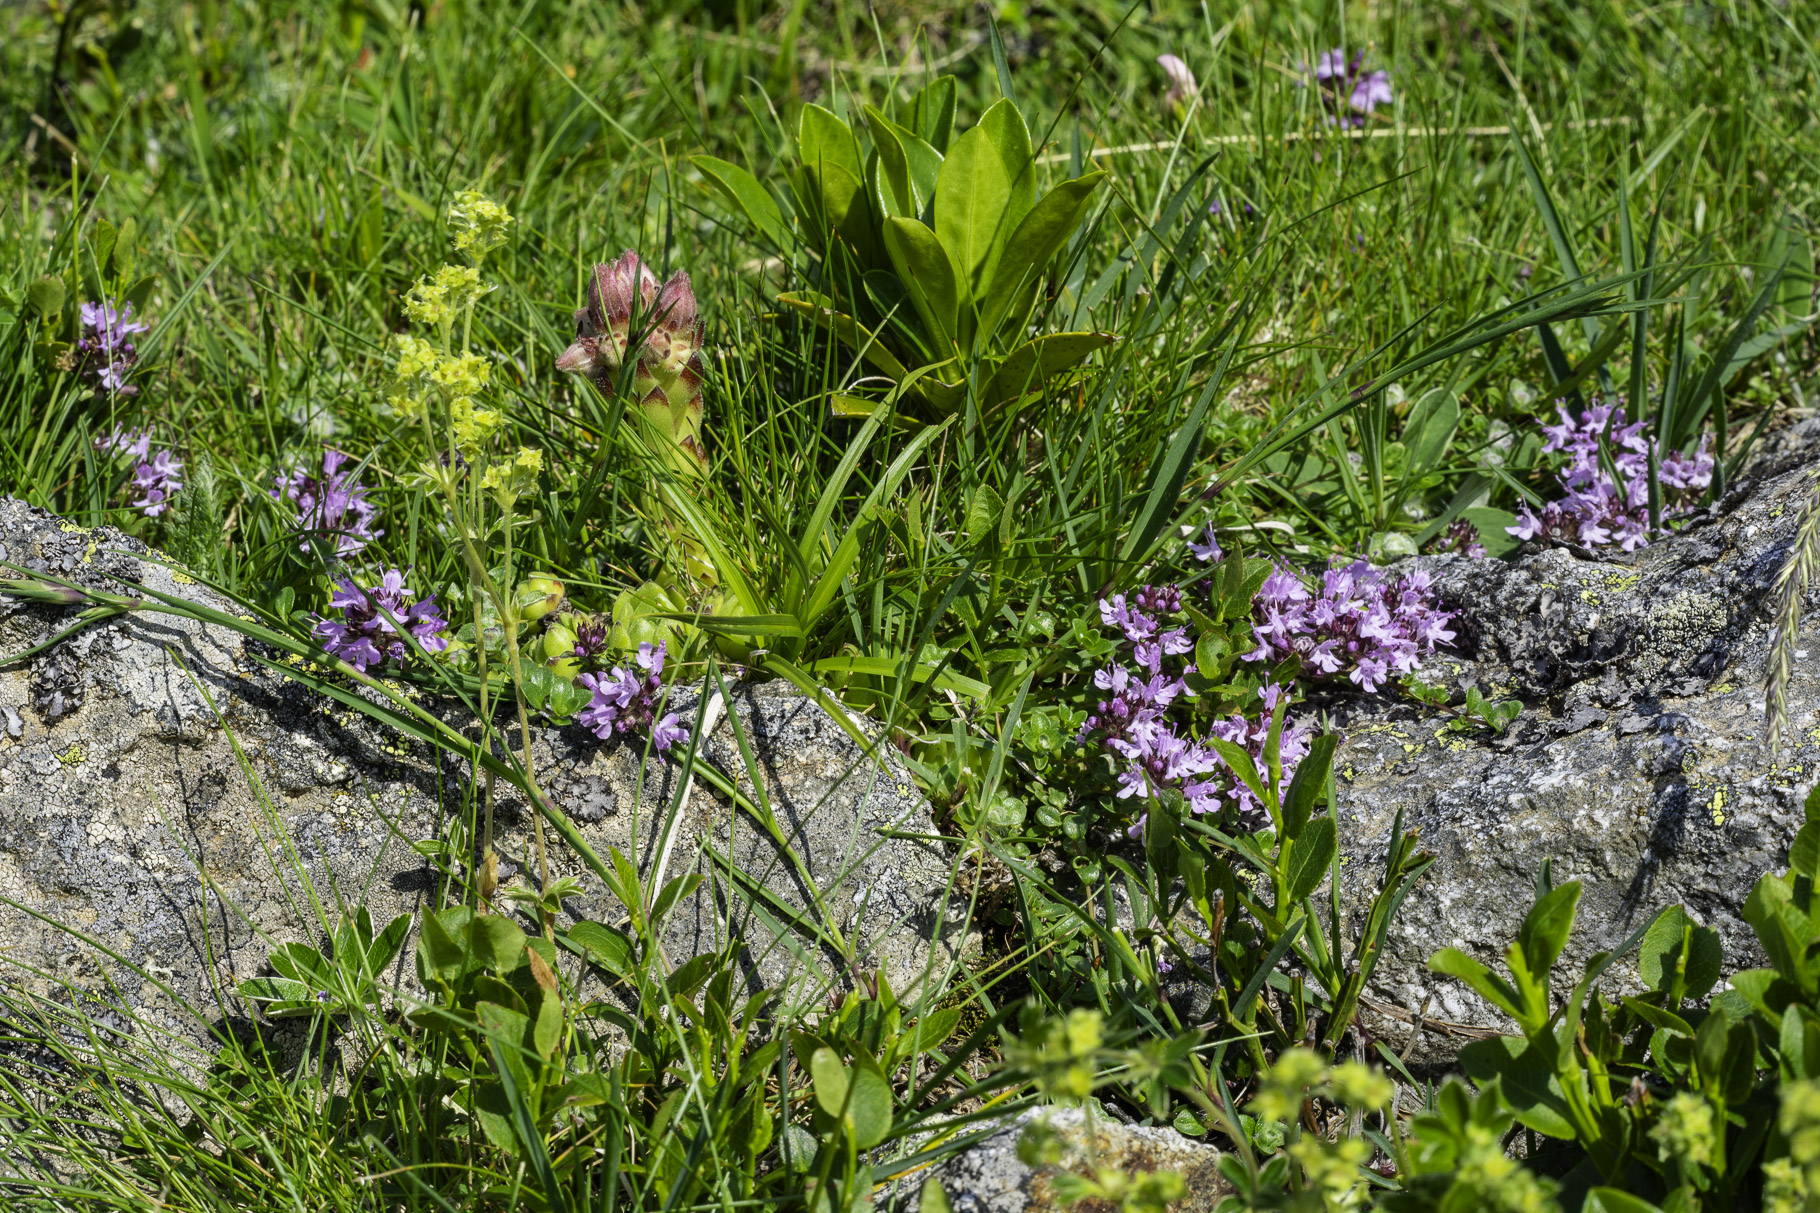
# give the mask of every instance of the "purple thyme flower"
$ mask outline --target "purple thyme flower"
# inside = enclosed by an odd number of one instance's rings
[[[1198,560],[1204,563],[1212,563],[1220,561],[1223,557],[1223,551],[1218,542],[1210,523],[1202,532],[1198,540],[1190,540],[1187,545],[1189,551]]]
[[[130,504],[150,517],[157,517],[169,508],[171,499],[182,486],[179,476],[184,465],[170,450],[151,451],[151,432],[149,428],[129,431],[116,427],[112,434],[95,439],[96,450],[127,454],[137,462],[131,482],[141,496]]]
[[[321,477],[311,476],[300,467],[277,477],[271,496],[276,500],[290,502],[295,512],[291,526],[306,535],[298,550],[309,551],[311,536],[328,536],[334,539],[334,554],[341,557],[352,556],[385,533],[373,526],[380,510],[366,498],[368,488],[354,480],[352,472],[340,470],[350,457],[335,448],[324,448]]]
[[[449,626],[438,613],[434,594],[415,601],[401,570],[385,570],[378,586],[365,590],[350,579],[339,579],[329,607],[342,612],[343,619],[332,620],[319,616],[312,632],[326,651],[345,660],[362,672],[389,659],[403,664],[411,652],[399,629],[412,635],[426,652],[443,652],[449,641],[438,634]]]
[[[1557,474],[1565,495],[1537,510],[1526,504],[1519,508],[1516,522],[1507,532],[1525,540],[1550,539],[1591,547],[1617,543],[1627,552],[1648,544],[1648,462],[1656,440],[1644,435],[1644,422],[1628,423],[1624,408],[1596,402],[1575,419],[1565,407],[1558,405],[1560,424],[1540,427],[1547,438],[1543,452],[1565,454],[1568,462]],[[1710,486],[1714,465],[1705,435],[1693,453],[1671,452],[1660,458],[1659,480],[1672,494],[1663,511],[1664,519],[1689,512],[1692,498]],[[1600,456],[1602,443],[1618,476],[1615,482]]]
[[[1404,675],[1419,668],[1421,658],[1455,637],[1446,625],[1454,615],[1435,606],[1431,575],[1420,569],[1394,578],[1359,559],[1345,566],[1336,562],[1324,572],[1320,592],[1311,594],[1291,568],[1279,565],[1263,584],[1253,605],[1253,629],[1260,646],[1245,658],[1254,661],[1281,661],[1293,655],[1319,675],[1345,674],[1365,691],[1376,691],[1393,671]]]
[[[642,675],[616,665],[607,675],[580,674],[575,681],[594,692],[590,704],[576,715],[577,722],[590,729],[603,741],[648,728],[654,748],[661,754],[689,735],[674,712],[654,720],[661,692],[661,675],[666,656],[666,642],[656,644],[641,643],[635,660]]]
[[[1389,74],[1385,70],[1364,71],[1365,57],[1362,51],[1349,62],[1342,49],[1336,48],[1321,55],[1312,73],[1323,105],[1327,109],[1327,123],[1351,127],[1363,126],[1364,118],[1380,105],[1392,104],[1394,97]]]
[[[610,629],[606,622],[589,618],[580,618],[574,626],[576,642],[571,652],[572,657],[583,660],[597,656],[607,649]]]
[[[1488,553],[1479,539],[1477,530],[1471,523],[1463,519],[1452,521],[1429,549],[1434,552],[1454,552],[1462,554],[1473,560],[1484,559]]]
[[[83,332],[74,348],[81,371],[92,376],[102,390],[121,395],[134,395],[138,389],[127,382],[126,377],[137,360],[136,350],[129,337],[148,331],[148,325],[132,321],[132,306],[130,302],[114,307],[110,302],[81,303],[79,310]]]

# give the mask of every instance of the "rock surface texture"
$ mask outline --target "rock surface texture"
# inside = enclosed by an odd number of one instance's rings
[[[260,666],[255,647],[227,628],[138,611],[80,633],[0,673],[0,928],[10,966],[1,980],[44,996],[109,990],[135,1012],[197,1037],[197,1022],[183,1002],[211,1020],[244,1012],[220,992],[263,971],[272,942],[322,939],[341,911],[366,901],[376,922],[443,903],[450,881],[411,844],[451,837],[450,825],[472,813],[473,783],[460,761],[388,734],[359,713],[318,696]],[[679,766],[572,728],[543,730],[533,744],[541,779],[601,856],[618,846],[649,880],[700,871],[707,880],[671,917],[664,944],[676,964],[739,933],[754,984],[775,985],[798,973],[816,987],[882,968],[901,991],[952,955],[965,902],[947,900],[950,864],[938,847],[880,832],[933,833],[928,807],[898,764],[874,762],[820,707],[790,691],[736,685],[731,696],[775,820],[775,834],[697,779],[679,798]],[[231,611],[201,586],[149,559],[142,545],[110,529],[85,531],[14,500],[0,501],[0,560],[119,593],[118,576]],[[75,610],[0,599],[0,652],[19,653],[66,627]],[[625,913],[555,834],[549,833],[552,875],[577,875],[586,888],[570,910],[616,924]],[[497,814],[504,880],[532,871],[529,819],[517,798],[501,793]],[[701,750],[750,795],[753,785],[725,710]],[[682,691],[670,706],[692,715],[694,696]],[[411,974],[408,946],[394,976]]]
[[[1232,1189],[1218,1170],[1219,1150],[1164,1127],[1129,1126],[1099,1116],[1090,1126],[1082,1109],[1034,1109],[1011,1119],[991,1135],[927,1171],[900,1183],[901,1190],[892,1207],[895,1213],[920,1213],[922,1183],[931,1176],[941,1184],[955,1213],[1058,1213],[1066,1207],[1076,1213],[1115,1213],[1114,1207],[1095,1199],[1064,1206],[1054,1189],[1055,1176],[1065,1173],[1091,1174],[1093,1168],[1108,1168],[1133,1174],[1172,1170],[1183,1177],[1187,1195],[1170,1206],[1172,1213],[1210,1213]],[[1032,1167],[1018,1157],[1018,1144],[1027,1127],[1043,1119],[1061,1147],[1060,1156],[1052,1165]]]
[[[1398,1051],[1410,1044],[1416,1016],[1426,1017],[1411,1060],[1442,1066],[1473,1036],[1511,1025],[1460,984],[1426,972],[1425,960],[1442,946],[1455,945],[1495,967],[1532,901],[1540,863],[1551,860],[1554,882],[1584,882],[1578,926],[1555,977],[1571,985],[1589,953],[1614,947],[1666,905],[1678,902],[1722,936],[1728,972],[1764,962],[1739,910],[1757,877],[1784,864],[1806,794],[1820,775],[1820,678],[1806,651],[1820,651],[1812,623],[1803,627],[1783,751],[1772,755],[1765,745],[1763,681],[1773,582],[1783,562],[1812,481],[1797,452],[1765,467],[1675,536],[1631,554],[1556,548],[1527,551],[1512,561],[1425,558],[1446,601],[1461,610],[1458,657],[1430,663],[1424,680],[1477,684],[1489,697],[1522,699],[1524,713],[1502,738],[1452,731],[1442,714],[1377,701],[1338,707],[1345,740],[1335,760],[1345,862],[1343,901],[1360,922],[1398,812],[1438,860],[1395,920],[1365,1008],[1365,1026]],[[1607,993],[1636,984],[1634,953],[1606,978]]]

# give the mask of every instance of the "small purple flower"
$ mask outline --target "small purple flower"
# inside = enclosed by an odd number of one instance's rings
[[[1187,545],[1189,551],[1198,560],[1204,563],[1213,563],[1223,559],[1223,551],[1210,524],[1203,531],[1198,540],[1190,540]]]
[[[131,481],[140,497],[130,504],[150,517],[157,517],[167,510],[173,497],[183,486],[179,478],[184,464],[169,450],[151,451],[151,429],[125,431],[117,427],[112,434],[95,439],[96,450],[127,454],[137,462]]]
[[[572,657],[583,660],[598,656],[607,649],[610,630],[608,624],[602,621],[589,618],[581,618],[574,627],[576,642],[572,650]]]
[[[1342,48],[1336,48],[1321,55],[1312,73],[1329,123],[1350,127],[1363,126],[1364,118],[1379,106],[1393,103],[1394,96],[1389,73],[1383,70],[1364,71],[1365,57],[1362,51],[1348,61]]]
[[[1163,98],[1164,108],[1173,109],[1193,97],[1199,89],[1193,73],[1184,60],[1172,54],[1165,54],[1157,57],[1156,61],[1163,69],[1171,84]]]
[[[580,674],[575,681],[593,692],[591,703],[576,715],[576,721],[604,740],[649,729],[653,746],[660,754],[688,737],[688,732],[674,712],[653,720],[662,691],[661,676],[666,656],[666,643],[660,642],[655,646],[642,642],[635,658],[642,675],[617,665],[607,674]]]
[[[402,664],[409,659],[410,649],[399,630],[410,634],[426,652],[443,652],[448,646],[447,638],[437,635],[449,626],[438,613],[434,594],[416,601],[400,570],[385,570],[378,586],[365,590],[350,579],[339,579],[329,605],[342,613],[342,619],[334,620],[319,616],[312,632],[326,651],[346,661],[362,672],[389,659]]]
[[[132,306],[130,302],[121,304],[118,308],[106,301],[82,303],[79,310],[83,332],[75,347],[80,369],[93,377],[101,389],[119,395],[134,395],[138,389],[127,382],[127,376],[137,360],[136,350],[129,337],[148,331],[148,325],[132,321]]]
[[[1403,675],[1419,668],[1420,659],[1455,636],[1446,626],[1454,614],[1439,609],[1434,602],[1431,577],[1422,571],[1391,577],[1360,559],[1344,566],[1336,562],[1324,572],[1319,593],[1311,593],[1292,569],[1279,565],[1263,584],[1253,605],[1253,631],[1260,647],[1245,656],[1248,661],[1278,661],[1297,656],[1305,668],[1325,676],[1343,673],[1366,691],[1375,691],[1394,671]]]
[[[1628,552],[1649,543],[1648,462],[1656,440],[1645,435],[1643,422],[1627,423],[1625,408],[1596,402],[1576,419],[1565,407],[1558,404],[1559,424],[1543,425],[1544,452],[1565,454],[1567,462],[1557,473],[1564,495],[1537,510],[1527,504],[1519,507],[1516,523],[1506,531],[1524,540],[1547,539],[1591,547],[1616,544]],[[1659,481],[1672,495],[1664,504],[1664,519],[1687,513],[1692,499],[1710,485],[1715,464],[1705,436],[1692,454],[1671,451],[1659,459]],[[1618,477],[1615,482],[1600,454],[1602,444]]]
[[[1488,553],[1479,539],[1477,529],[1469,522],[1463,519],[1457,519],[1449,524],[1430,550],[1438,552],[1456,552],[1474,560],[1484,559]]]
[[[386,532],[373,526],[379,515],[378,507],[367,499],[368,488],[354,480],[352,472],[341,470],[351,457],[333,448],[324,448],[321,477],[313,476],[298,467],[278,477],[271,495],[275,500],[290,502],[294,512],[291,526],[306,536],[298,550],[309,551],[311,537],[333,537],[335,555],[342,557],[354,555]]]

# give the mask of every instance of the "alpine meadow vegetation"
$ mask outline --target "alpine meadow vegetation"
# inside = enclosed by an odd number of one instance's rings
[[[43,0],[1,12],[0,489],[70,520],[139,537],[236,607],[81,586],[0,558],[0,596],[63,608],[68,626],[15,663],[100,620],[162,611],[242,632],[274,669],[440,752],[468,789],[444,836],[411,841],[438,869],[434,908],[381,923],[361,906],[189,1014],[223,1028],[206,1058],[157,1030],[113,1031],[87,992],[58,1001],[0,981],[0,1186],[17,1209],[641,1211],[965,1206],[926,1173],[1029,1105],[1170,1128],[1223,1150],[1224,1210],[1820,1210],[1820,798],[1784,867],[1756,883],[1744,914],[1769,963],[1720,982],[1720,936],[1673,905],[1560,985],[1582,886],[1544,871],[1501,971],[1438,945],[1430,968],[1500,1008],[1520,1031],[1467,1046],[1456,1074],[1418,1073],[1357,1019],[1382,943],[1435,857],[1398,820],[1360,922],[1342,916],[1335,700],[1383,696],[1476,739],[1505,733],[1525,705],[1424,680],[1462,624],[1413,555],[1499,560],[1532,543],[1631,553],[1722,498],[1768,435],[1813,411],[1820,7],[1774,0],[1592,5],[1561,1],[860,4],[702,0],[668,6],[297,0]],[[643,879],[636,856],[594,850],[539,771],[535,735],[557,726],[737,791],[760,781],[701,755],[705,702],[739,681],[789,686],[908,772],[930,805],[958,886],[1009,890],[973,899],[977,954],[914,992],[859,970],[754,991],[734,947],[688,958],[660,946],[665,917],[701,878]],[[1141,1213],[1183,1198],[1181,1176],[1086,1166],[1055,1176],[1061,1205]],[[1767,710],[1773,739],[1820,539],[1818,487],[1784,572]],[[535,878],[501,882],[494,810],[505,788],[534,808]],[[580,883],[550,871],[560,847],[612,895],[576,916]],[[1600,979],[1631,953],[1647,990],[1617,997]],[[1038,1164],[1059,1157],[1039,1122],[1018,1149]],[[416,984],[407,996],[382,977],[402,957]]]

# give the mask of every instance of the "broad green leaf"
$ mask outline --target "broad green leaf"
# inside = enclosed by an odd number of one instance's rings
[[[1001,496],[988,484],[982,482],[976,489],[969,503],[966,518],[966,533],[969,544],[977,546],[989,539],[996,533],[1006,506]]]
[[[953,141],[942,166],[934,198],[934,231],[957,265],[958,287],[967,298],[980,298],[1007,241],[1035,202],[1035,170],[1028,131],[1018,109],[1006,98],[989,108],[977,125]]]
[[[1433,972],[1458,979],[1515,1019],[1523,1021],[1529,1016],[1522,996],[1511,984],[1480,962],[1456,948],[1448,947],[1437,951],[1429,960],[1427,966]]]
[[[1790,847],[1789,866],[1797,874],[1813,880],[1820,871],[1820,820],[1809,820],[1802,827]]]
[[[479,963],[499,973],[510,972],[522,963],[525,946],[525,933],[512,920],[498,915],[483,914],[475,916],[469,928],[470,950]]]
[[[813,185],[822,220],[831,231],[838,231],[855,249],[864,264],[873,259],[871,210],[864,190],[864,167],[857,140],[845,122],[823,107],[813,104],[805,106],[799,121],[798,142],[800,160]]]
[[[33,309],[42,317],[53,319],[61,317],[67,296],[67,289],[62,279],[54,275],[44,275],[32,281],[27,288],[26,297]]]
[[[919,1213],[953,1213],[952,1206],[941,1184],[932,1176],[924,1181],[920,1193]]]
[[[694,155],[689,161],[701,171],[705,179],[764,237],[780,249],[788,246],[789,233],[777,202],[757,178],[742,167],[712,156]]]
[[[1589,1190],[1581,1207],[1583,1213],[1662,1213],[1661,1207],[1618,1188],[1600,1187]]]
[[[875,1070],[864,1066],[855,1066],[851,1072],[851,1092],[848,1113],[852,1120],[855,1143],[863,1149],[878,1145],[890,1130],[892,1119],[892,1097],[889,1085]]]
[[[809,668],[815,672],[840,672],[896,679],[906,673],[915,682],[926,682],[934,673],[936,687],[975,699],[984,699],[992,692],[989,684],[945,670],[935,675],[935,666],[924,664],[915,665],[906,670],[907,660],[902,658],[844,655],[817,660]]]
[[[945,245],[931,229],[918,221],[894,216],[886,219],[883,227],[886,250],[933,342],[947,352],[959,342],[961,297],[960,277]]]
[[[1519,928],[1515,945],[1531,978],[1545,988],[1550,970],[1566,944],[1571,933],[1582,888],[1579,881],[1571,881],[1557,887],[1539,899],[1528,913]]]
[[[1245,785],[1261,803],[1268,800],[1255,764],[1249,752],[1233,743],[1217,738],[1210,738],[1208,743],[1220,756],[1228,767]]]
[[[849,1072],[831,1048],[817,1048],[811,1057],[809,1066],[818,1105],[828,1116],[840,1118],[847,1103],[849,1080]]]
[[[1334,819],[1329,814],[1312,820],[1291,847],[1286,874],[1291,902],[1301,901],[1312,895],[1328,871],[1336,854],[1337,834]]]
[[[1439,463],[1451,442],[1459,421],[1460,409],[1456,395],[1444,389],[1435,389],[1421,396],[1411,409],[1403,431],[1403,440],[1407,453],[1410,480],[1419,478]]]
[[[988,282],[982,282],[980,342],[989,342],[1005,322],[1022,323],[1024,307],[1013,305],[1030,299],[1049,265],[1090,210],[1094,193],[1106,178],[1105,172],[1097,171],[1057,185],[1036,202],[1011,234]]]
[[[292,942],[271,949],[267,959],[274,970],[284,977],[311,984],[321,989],[331,983],[328,960],[315,948],[302,943]]]
[[[945,153],[949,145],[956,111],[957,79],[952,76],[942,76],[933,80],[917,93],[910,103],[908,126],[923,140],[939,153]]]
[[[1314,804],[1323,792],[1331,770],[1333,754],[1337,743],[1337,735],[1328,732],[1317,737],[1311,742],[1309,752],[1298,765],[1283,800],[1283,829],[1286,837],[1293,840],[1300,834],[1310,818]]]
[[[713,953],[704,953],[696,956],[676,968],[665,981],[665,987],[670,993],[686,997],[692,996],[712,975],[716,959]]]
[[[1460,1051],[1460,1064],[1470,1078],[1480,1086],[1497,1078],[1505,1101],[1523,1125],[1547,1136],[1571,1140],[1574,1134],[1565,1099],[1546,1057],[1520,1037],[1498,1037],[1471,1043]]]
[[[918,199],[907,156],[895,125],[873,106],[866,106],[864,110],[873,141],[876,159],[868,164],[867,171],[883,216],[897,216],[915,219],[920,218],[922,207]]]
[[[411,917],[407,914],[400,914],[395,917],[370,945],[366,950],[366,961],[369,973],[378,974],[388,966],[401,948],[410,931]]]
[[[552,1057],[560,1040],[563,1023],[563,1013],[560,998],[546,992],[540,1001],[537,1013],[532,1023],[531,1044],[538,1055],[547,1061]]]
[[[565,935],[571,945],[581,951],[591,960],[618,976],[629,977],[634,971],[636,960],[636,949],[633,940],[623,932],[599,923],[584,921],[575,924]]]
[[[1041,390],[1051,382],[1069,371],[1097,350],[1111,344],[1116,338],[1112,333],[1070,332],[1044,335],[1017,347],[1000,364],[987,385],[984,395],[984,406],[989,408],[1017,399],[1027,393]]]
[[[1651,990],[1668,991],[1681,968],[1685,964],[1681,997],[1702,999],[1718,980],[1722,970],[1723,950],[1717,932],[1693,922],[1680,905],[1668,908],[1652,922],[1642,941],[1638,959],[1639,976]]]
[[[1505,558],[1521,547],[1524,541],[1510,533],[1508,528],[1517,524],[1517,517],[1508,511],[1490,507],[1469,507],[1460,511],[1460,515],[1473,526],[1489,557]]]
[[[447,928],[441,915],[428,913],[422,915],[418,949],[420,961],[427,975],[432,975],[446,982],[453,982],[460,976],[467,959],[467,949]]]

